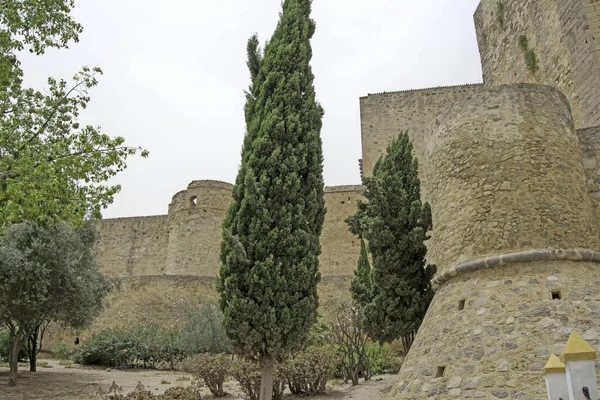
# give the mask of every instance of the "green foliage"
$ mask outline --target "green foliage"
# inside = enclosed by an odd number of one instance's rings
[[[49,228],[42,228],[28,224],[18,224],[10,227],[0,239],[0,323],[7,327],[11,335],[10,344],[19,348],[34,334],[34,342],[38,339],[37,334],[42,326],[54,321],[73,328],[84,328],[103,309],[103,300],[110,289],[109,279],[99,272],[92,249],[95,241],[95,229],[89,224],[74,228],[64,224],[59,224]],[[15,384],[16,378],[16,361],[12,363],[10,383]],[[29,355],[37,353],[33,350]]]
[[[312,52],[310,42],[315,30],[315,23],[310,17],[312,0],[284,0],[279,22],[262,55],[255,35],[250,39],[247,47],[251,84],[246,94],[245,117],[247,130],[243,144],[241,165],[233,190],[233,199],[223,226],[221,257],[222,265],[217,287],[220,294],[220,306],[224,314],[225,331],[239,354],[260,359],[265,376],[271,375],[274,362],[303,347],[311,326],[316,322],[318,305],[317,284],[320,279],[318,260],[321,250],[319,239],[325,215],[322,147],[320,135],[323,110],[316,100],[310,63]]]
[[[59,359],[64,360],[69,359],[72,353],[70,349],[68,344],[64,342],[58,342],[52,346],[52,351],[53,357]]]
[[[104,182],[126,168],[126,158],[140,152],[145,158],[147,151],[125,145],[122,137],[111,138],[92,125],[80,125],[78,119],[80,111],[86,108],[90,101],[89,90],[98,84],[97,77],[103,72],[98,68],[83,67],[70,82],[49,78],[47,87],[41,91],[23,87],[23,71],[18,57],[20,51],[25,50],[40,55],[48,48],[67,48],[70,41],[77,41],[82,28],[70,15],[74,0],[50,0],[44,1],[8,0],[2,2],[0,8],[0,229],[11,223],[30,222],[48,227],[59,221],[81,223],[85,216],[100,217],[100,211],[113,201],[114,194],[121,190],[119,185],[107,186]]]
[[[0,362],[8,362],[9,346],[10,342],[9,333],[7,330],[0,330]],[[26,348],[22,347],[18,355],[18,361],[26,361],[28,358]]]
[[[533,49],[529,49],[529,43],[527,38],[524,34],[519,37],[519,46],[523,53],[525,63],[527,68],[531,73],[535,73],[538,68],[537,61],[537,57]]]
[[[325,348],[314,348],[314,347],[296,354],[283,365],[281,369],[284,377],[288,384],[291,393],[312,396],[325,392],[327,381],[333,376],[336,360],[335,351]]]
[[[203,352],[218,353],[231,353],[233,349],[231,342],[225,333],[223,326],[223,314],[217,306],[210,304],[204,304],[197,307],[193,307],[186,310],[186,318],[188,322],[181,331],[180,336],[180,348],[188,354],[195,354]]]
[[[504,29],[505,27],[505,15],[506,11],[505,6],[503,2],[498,2],[497,9],[497,20],[501,28]]]
[[[244,399],[249,400],[259,400],[261,381],[261,371],[258,363],[256,362],[243,359],[237,359],[231,373],[231,374],[238,383]],[[275,369],[272,400],[281,400],[285,389],[285,379],[281,370],[279,366]]]
[[[528,40],[526,36],[525,35],[522,35],[519,37],[519,41],[518,41],[520,49],[524,52],[526,52],[527,51],[529,47],[528,44]]]
[[[194,375],[196,380],[200,381],[209,388],[214,397],[222,397],[226,395],[225,391],[223,389],[223,385],[225,381],[230,375],[234,364],[230,356],[223,354],[200,354],[193,357],[188,364],[188,368]]]
[[[81,351],[73,353],[73,361],[80,364],[119,367],[140,366],[152,368],[159,368],[168,367],[173,369],[176,363],[184,358],[184,353],[177,345],[177,337],[174,332],[151,325],[142,325],[129,329],[108,329],[93,334],[91,338],[84,342]]]
[[[364,240],[361,237],[361,249],[357,268],[354,272],[354,277],[352,280],[350,289],[353,300],[359,305],[363,307],[372,301],[373,293],[373,277],[366,247]]]
[[[387,372],[392,366],[394,358],[394,354],[387,344],[382,344],[375,342],[369,342],[365,347],[368,363],[368,367],[369,371],[373,374],[381,374]]]
[[[372,339],[381,342],[390,342],[399,337],[403,338],[407,349],[425,314],[434,293],[430,282],[435,272],[435,266],[425,264],[427,232],[432,228],[430,207],[428,203],[422,204],[420,198],[420,184],[418,176],[418,162],[412,155],[412,145],[407,133],[403,132],[390,143],[384,156],[378,160],[374,167],[372,177],[363,177],[365,203],[359,200],[356,213],[347,219],[351,232],[367,240],[373,263],[373,281],[372,300],[361,306],[364,311],[364,327]]]

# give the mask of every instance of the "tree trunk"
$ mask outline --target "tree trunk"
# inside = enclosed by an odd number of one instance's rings
[[[11,333],[10,338],[12,339],[10,343],[9,350],[9,365],[10,369],[8,386],[15,386],[17,378],[18,370],[18,359],[19,351],[22,346],[22,341],[18,340],[18,336]]]
[[[272,400],[273,389],[274,371],[274,361],[269,358],[262,358],[261,361],[261,375],[260,400]]]
[[[37,352],[37,329],[34,334],[28,339],[29,341],[29,350],[30,372],[36,372]]]

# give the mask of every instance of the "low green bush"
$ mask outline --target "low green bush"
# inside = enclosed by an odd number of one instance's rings
[[[152,368],[168,367],[173,369],[176,363],[184,358],[184,353],[177,345],[177,336],[172,332],[149,325],[143,325],[129,329],[109,329],[98,332],[84,342],[80,352],[75,352],[72,357],[74,362],[87,365],[97,365],[117,367],[135,367],[140,366]]]
[[[368,363],[368,368],[371,374],[377,374],[386,373],[390,369],[394,354],[387,344],[382,345],[378,343],[370,342],[365,347]]]
[[[325,392],[327,381],[332,378],[335,370],[336,362],[336,355],[333,350],[325,348],[310,348],[305,351],[296,354],[282,366],[281,370],[290,390],[294,394],[299,394],[313,396]]]
[[[187,354],[195,354],[207,352],[212,353],[232,353],[233,349],[232,345],[229,339],[226,335],[222,324],[223,316],[217,305],[209,304],[202,304],[202,305],[191,307],[185,310],[187,323],[180,332],[179,345]]]
[[[69,345],[64,342],[59,342],[55,344],[54,344],[51,349],[53,357],[61,360],[65,360],[70,358],[71,354],[71,352],[69,348]]]
[[[194,376],[197,381],[201,382],[208,387],[211,393],[216,397],[222,397],[226,395],[223,385],[227,378],[232,374],[233,362],[230,356],[223,354],[213,354],[205,353],[193,356],[187,363],[187,367]]]

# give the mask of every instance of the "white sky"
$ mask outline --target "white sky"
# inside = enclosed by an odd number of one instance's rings
[[[113,180],[124,186],[112,205],[103,213],[105,218],[165,214],[172,196],[193,180],[210,179],[233,182],[237,173],[244,130],[243,111],[244,91],[249,82],[245,51],[247,39],[257,31],[262,44],[273,33],[280,9],[280,0],[76,0],[75,17],[85,27],[79,42],[67,50],[51,51],[40,57],[25,57],[26,84],[41,90],[48,76],[68,79],[84,65],[101,67],[104,73],[97,88],[91,91],[91,106],[82,114],[81,123],[101,126],[111,136],[124,136],[128,145],[141,145],[152,153],[149,158],[135,157],[129,161],[128,168]],[[358,161],[361,157],[359,97],[371,93],[481,82],[481,71],[472,14],[480,0],[314,0],[312,13],[318,27],[312,41],[314,57],[312,61],[317,97],[325,109],[322,133],[325,182],[328,186],[360,183]]]

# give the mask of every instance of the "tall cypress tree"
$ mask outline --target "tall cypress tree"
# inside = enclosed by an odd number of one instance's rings
[[[412,144],[407,134],[403,132],[388,146],[386,154],[375,164],[372,176],[363,178],[366,202],[358,201],[357,212],[346,220],[349,225],[349,230],[367,240],[373,263],[373,286],[370,300],[363,305],[365,318],[365,328],[372,338],[381,342],[389,342],[402,337],[405,350],[409,348],[434,294],[430,282],[436,270],[434,265],[426,265],[425,257],[427,250],[424,242],[428,239],[427,232],[432,228],[430,207],[428,203],[422,204],[420,197],[420,182],[418,176],[418,162],[412,155]]]
[[[318,258],[321,250],[319,241],[325,213],[323,194],[321,132],[323,109],[315,100],[314,77],[309,63],[312,56],[310,40],[315,30],[315,22],[310,18],[311,0],[285,0],[275,32],[262,53],[255,35],[250,39],[247,46],[251,84],[246,96],[245,117],[247,130],[242,150],[242,161],[233,191],[233,199],[223,226],[220,275],[217,287],[220,294],[220,306],[224,313],[224,327],[237,352],[260,360],[262,372],[261,400],[271,399],[274,363],[302,346],[312,325],[316,322],[318,302],[317,285],[319,281]]]
[[[371,267],[369,262],[368,255],[364,239],[361,238],[361,248],[357,268],[354,272],[354,277],[351,283],[350,291],[353,299],[359,306],[363,307],[372,301],[373,285],[373,281]]]

